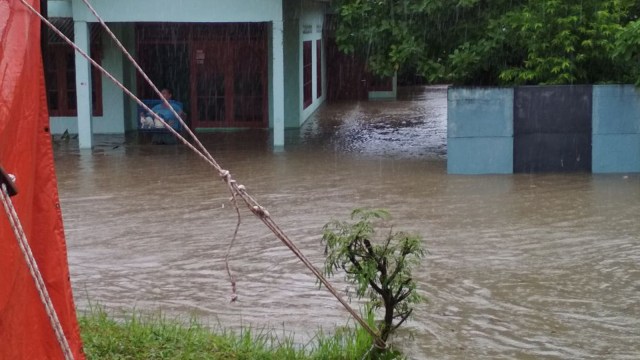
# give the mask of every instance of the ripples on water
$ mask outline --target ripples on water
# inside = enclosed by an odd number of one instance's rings
[[[417,307],[416,315],[396,340],[412,359],[636,359],[640,358],[640,176],[636,174],[602,175],[587,174],[488,176],[455,176],[446,174],[446,88],[427,88],[404,94],[399,101],[334,104],[321,109],[301,130],[287,133],[286,151],[272,153],[266,133],[259,131],[202,135],[215,157],[268,208],[274,218],[318,267],[324,258],[319,240],[323,224],[332,219],[344,219],[353,207],[384,207],[394,213],[396,227],[422,233],[430,254],[416,273],[420,290],[430,301]],[[256,220],[246,214],[230,263],[238,279],[239,302],[229,304],[230,288],[222,260],[236,221],[224,186],[204,163],[181,146],[154,146],[143,140],[101,135],[93,152],[79,152],[76,144],[56,143],[55,153],[73,284],[78,307],[87,308],[89,299],[113,310],[160,309],[171,314],[196,314],[204,320],[233,328],[241,324],[290,330],[301,343],[321,327],[326,330],[346,324],[347,314],[325,290],[319,290],[309,272]],[[345,289],[347,285],[336,278],[337,287]]]

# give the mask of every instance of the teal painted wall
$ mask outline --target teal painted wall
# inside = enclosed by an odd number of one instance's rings
[[[275,20],[271,22],[271,41],[270,55],[271,80],[269,88],[272,97],[270,108],[272,115],[273,133],[273,142],[274,150],[281,150],[285,144],[284,132],[285,134],[285,97],[284,90],[285,84],[284,61],[284,24],[282,20]],[[281,2],[279,8],[282,13]]]
[[[593,135],[593,154],[592,171],[595,173],[617,173],[640,172],[640,134],[603,134],[599,135]]]
[[[513,137],[513,89],[509,88],[448,88],[448,137],[460,138],[469,137]]]
[[[137,130],[138,119],[137,108],[137,103],[128,96],[123,93],[124,101],[124,115],[125,131]],[[135,35],[134,29],[136,24],[130,23],[122,23],[122,36],[120,39],[122,43],[135,59],[136,56]],[[123,56],[123,83],[127,88],[136,93],[137,85],[137,72],[134,66]]]
[[[593,157],[592,172],[599,173],[640,172],[640,92],[634,85],[599,85],[593,87]]]
[[[509,174],[513,173],[513,137],[470,137],[468,138],[448,138],[447,149],[447,170],[449,174],[465,174],[469,175],[486,174]]]
[[[105,21],[110,22],[259,22],[277,20],[282,20],[281,0],[156,0],[152,1],[146,0],[92,0],[92,5]],[[72,0],[73,19],[92,22],[96,20],[81,0]]]
[[[507,88],[448,88],[448,152],[447,169],[450,174],[509,174],[513,172],[513,89]]]
[[[284,71],[285,75],[284,79],[285,119],[285,128],[295,128],[299,127],[301,114],[300,111],[300,105],[302,101],[299,90],[302,82],[300,70],[301,66],[299,54],[301,51],[301,30],[299,18],[302,10],[300,0],[284,0],[283,4],[284,18]]]
[[[70,0],[56,0],[52,1],[48,1],[47,8],[48,13],[48,17],[65,17],[69,18],[72,17],[72,8]]]
[[[120,88],[115,85],[111,80],[103,76],[102,83],[103,118],[99,121],[94,123],[94,131],[101,133],[124,133],[125,129],[124,115],[124,95]],[[103,45],[103,66],[120,82],[124,82],[123,63],[123,56],[121,52],[112,42],[109,36],[103,33],[102,41]],[[109,24],[110,28],[119,39],[123,37],[123,30],[121,24]]]
[[[59,117],[50,117],[50,130],[52,134],[61,134],[67,131],[73,134],[78,134],[77,117],[57,116]],[[93,119],[95,124],[96,118]]]
[[[636,134],[640,133],[640,92],[634,85],[596,85],[593,89],[593,134]]]

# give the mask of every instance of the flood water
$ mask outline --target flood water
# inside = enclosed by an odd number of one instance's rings
[[[287,146],[283,152],[272,152],[268,135],[262,131],[205,134],[202,138],[215,158],[269,210],[272,216],[318,267],[322,267],[321,226],[333,219],[345,219],[354,207],[386,208],[393,214],[395,228],[422,233],[429,254],[415,273],[419,290],[429,301],[417,306],[414,316],[394,342],[412,359],[640,359],[640,174],[593,175],[589,174],[527,174],[492,176],[455,176],[446,174],[446,88],[406,89],[399,101],[333,104],[323,107],[301,130],[287,133]],[[60,141],[54,146],[73,287],[80,310],[96,301],[112,312],[157,311],[183,316],[197,315],[202,321],[231,328],[242,326],[265,327],[292,334],[303,344],[317,329],[331,330],[348,322],[348,315],[328,292],[317,287],[314,279],[290,251],[246,211],[231,257],[231,268],[238,278],[238,301],[230,304],[231,293],[223,258],[237,220],[228,203],[228,192],[211,169],[184,146],[158,146],[141,139],[98,135],[94,151],[78,152],[76,143]],[[348,285],[336,277],[336,286],[343,291]]]

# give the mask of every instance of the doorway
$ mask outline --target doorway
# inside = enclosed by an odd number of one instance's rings
[[[266,127],[268,122],[266,47],[264,42],[230,41],[226,38],[213,41],[199,41],[193,43],[191,58],[193,70],[191,74],[192,122],[194,128],[215,128],[220,127],[229,128]]]

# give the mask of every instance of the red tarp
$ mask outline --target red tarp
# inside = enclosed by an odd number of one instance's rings
[[[12,198],[73,353],[76,359],[84,359],[81,348],[81,344],[70,283],[65,242],[52,154],[51,139],[45,96],[43,66],[40,45],[40,19],[33,14],[18,0],[0,0],[0,162],[6,171],[16,175],[19,194]],[[0,287],[0,359],[60,359],[64,358],[17,243],[4,211],[0,205]],[[26,0],[38,10],[39,0]]]

